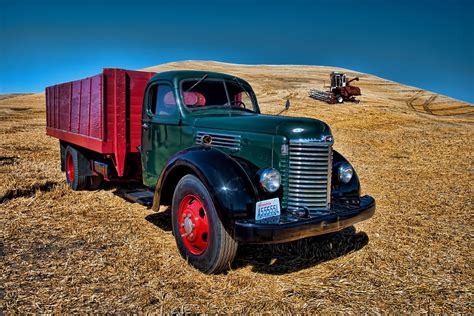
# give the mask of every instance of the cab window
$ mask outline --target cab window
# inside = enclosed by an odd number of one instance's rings
[[[189,110],[204,110],[212,108],[221,108],[235,110],[244,110],[258,113],[258,106],[253,100],[250,94],[251,89],[245,84],[240,81],[236,78],[233,80],[227,80],[203,77],[200,79],[184,79],[181,83],[181,94],[182,102]]]
[[[159,116],[174,116],[177,110],[175,98],[172,89],[170,85],[164,84],[159,84],[152,87],[150,92],[151,96],[150,110],[151,114]]]
[[[243,86],[237,84],[237,83],[227,81],[229,82],[226,82],[228,92],[230,100],[230,104],[234,107],[244,107],[248,108],[252,110],[254,109],[253,102],[248,92],[248,91],[242,89]]]

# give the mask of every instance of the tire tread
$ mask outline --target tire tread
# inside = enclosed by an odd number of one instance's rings
[[[229,235],[219,220],[219,226],[221,240],[220,244],[221,244],[220,252],[218,256],[218,259],[215,265],[209,269],[209,273],[213,274],[214,273],[218,273],[230,268],[230,265],[234,258],[236,254],[238,246],[237,242]]]

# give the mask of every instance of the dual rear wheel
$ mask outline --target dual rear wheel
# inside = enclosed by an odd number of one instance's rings
[[[69,145],[66,149],[64,157],[64,164],[67,184],[74,190],[95,190],[99,188],[102,182],[102,178],[100,176],[96,176],[84,175],[85,173],[83,169],[80,165],[80,161],[82,153],[73,147]]]

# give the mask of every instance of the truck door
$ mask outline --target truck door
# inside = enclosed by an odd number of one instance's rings
[[[159,176],[169,157],[180,150],[181,144],[181,136],[180,117],[176,102],[176,97],[171,84],[164,82],[156,82],[149,86],[146,92],[142,120],[141,149],[142,171],[144,184],[149,187],[155,187]]]

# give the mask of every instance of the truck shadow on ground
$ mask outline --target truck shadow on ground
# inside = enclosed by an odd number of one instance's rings
[[[357,232],[353,225],[339,232],[323,236],[318,236],[281,244],[271,245],[240,245],[235,259],[232,266],[233,269],[239,269],[248,266],[252,266],[252,271],[259,273],[279,275],[298,271],[315,266],[319,264],[348,254],[361,249],[368,244],[369,239],[367,234],[362,231]],[[165,231],[172,231],[170,207],[163,212],[150,214],[145,219],[154,225]]]
[[[172,231],[171,210],[169,206],[165,211],[151,214],[146,216],[145,219],[149,222],[156,226],[165,231]]]
[[[353,225],[339,232],[321,236],[312,237],[286,243],[271,245],[240,245],[233,266],[234,269],[247,266],[252,266],[252,271],[260,273],[279,275],[298,271],[315,266],[321,263],[335,259],[361,249],[368,244],[369,238],[365,232],[357,232]]]

